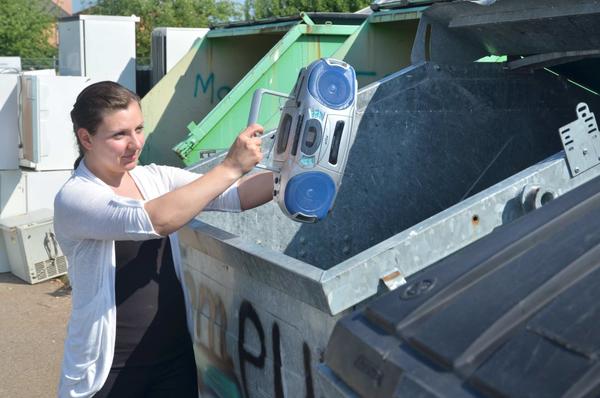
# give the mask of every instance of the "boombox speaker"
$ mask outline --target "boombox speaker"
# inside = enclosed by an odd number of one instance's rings
[[[357,86],[355,71],[348,63],[329,58],[320,59],[301,69],[291,96],[286,94],[263,89],[255,90],[250,113],[249,125],[257,120],[263,93],[288,98],[282,109],[280,121],[275,136],[273,161],[274,181],[274,199],[286,215],[296,221],[314,223],[324,219],[331,210],[341,183],[351,143],[352,125],[356,106]]]

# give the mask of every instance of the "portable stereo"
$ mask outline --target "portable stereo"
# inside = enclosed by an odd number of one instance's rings
[[[264,89],[256,90],[253,97],[249,120],[249,125],[257,120],[262,94],[267,94],[287,98],[282,110],[273,146],[272,169],[274,173],[274,199],[286,215],[295,221],[313,223],[324,219],[331,210],[341,183],[351,144],[352,125],[356,106],[357,86],[355,70],[345,62],[329,58],[322,58],[300,70],[298,78],[291,95]]]

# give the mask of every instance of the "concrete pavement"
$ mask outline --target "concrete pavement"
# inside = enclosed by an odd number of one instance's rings
[[[65,333],[71,306],[70,290],[59,280],[55,279],[32,285],[26,283],[9,273],[1,273],[0,281],[0,397],[20,397],[31,398],[56,396]]]

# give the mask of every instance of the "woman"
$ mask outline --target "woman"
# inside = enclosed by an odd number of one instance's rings
[[[192,344],[187,327],[176,231],[203,210],[238,211],[251,208],[271,200],[273,188],[272,174],[266,173],[240,178],[261,160],[260,142],[261,126],[251,125],[238,136],[223,162],[202,176],[181,169],[156,165],[136,166],[144,143],[143,120],[138,96],[114,82],[100,82],[87,87],[78,96],[71,115],[81,155],[73,175],[65,184],[55,199],[55,232],[69,263],[68,273],[72,286],[72,313],[67,332],[59,391],[59,397],[197,397],[197,382]]]

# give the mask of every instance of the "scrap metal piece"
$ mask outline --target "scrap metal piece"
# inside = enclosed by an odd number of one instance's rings
[[[598,128],[594,114],[589,109],[587,103],[579,103],[576,108],[578,119],[564,126],[559,129],[560,135],[567,158],[570,171],[572,178],[598,164],[600,159],[600,142],[598,139]]]

